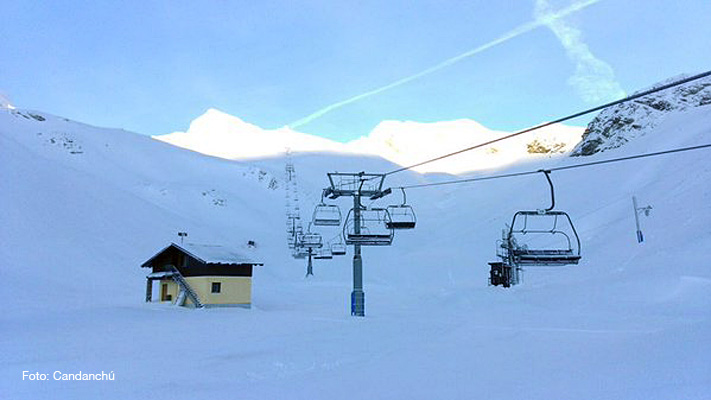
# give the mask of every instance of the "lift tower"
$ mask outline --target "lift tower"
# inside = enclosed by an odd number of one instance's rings
[[[382,190],[382,186],[385,178],[385,174],[374,174],[362,172],[354,173],[342,173],[336,172],[327,174],[331,186],[326,188],[324,194],[332,199],[348,196],[353,198],[353,207],[344,225],[344,235],[345,243],[354,245],[353,268],[353,289],[351,295],[351,315],[356,316],[365,316],[365,294],[363,290],[363,264],[361,252],[361,246],[368,245],[390,245],[392,241],[392,230],[390,230],[389,240],[385,235],[363,231],[364,223],[363,213],[368,211],[361,203],[361,197],[368,197],[373,200],[380,198],[390,193],[390,189]],[[384,218],[381,222],[385,225],[387,221]],[[388,215],[386,210],[384,215]]]

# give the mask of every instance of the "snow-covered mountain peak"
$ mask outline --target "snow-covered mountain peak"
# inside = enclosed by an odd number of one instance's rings
[[[228,159],[245,159],[267,157],[282,154],[289,150],[297,152],[336,152],[343,151],[343,145],[327,139],[312,135],[295,131],[287,127],[275,129],[265,129],[219,110],[212,108],[207,110],[204,114],[192,121],[187,131],[155,136],[152,138],[205,154]]]
[[[511,132],[492,130],[471,119],[431,122],[387,120],[381,122],[367,135],[345,144],[285,127],[277,129],[265,129],[236,117],[215,109],[210,109],[194,120],[186,132],[178,132],[153,137],[158,140],[206,154],[229,159],[242,159],[268,157],[283,154],[287,149],[296,152],[330,152],[378,156],[401,165],[408,165],[507,135]],[[438,172],[457,173],[500,166],[519,160],[549,154],[569,151],[580,139],[582,128],[557,125],[459,157],[419,168],[418,172]]]
[[[199,134],[214,132],[219,132],[223,134],[235,134],[258,133],[263,130],[258,126],[245,121],[237,117],[214,108],[209,108],[206,112],[192,121],[189,127],[188,132]]]

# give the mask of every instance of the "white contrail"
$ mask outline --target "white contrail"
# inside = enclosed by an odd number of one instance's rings
[[[418,73],[406,77],[386,85],[330,105],[319,110],[303,118],[287,125],[292,128],[297,128],[313,121],[332,111],[365,98],[384,92],[452,65],[466,58],[470,57],[486,50],[523,34],[531,31],[541,26],[548,25],[552,22],[597,3],[602,0],[583,0],[575,3],[564,9],[554,12],[546,13],[545,18],[538,18],[534,20],[523,24],[515,28],[496,39],[490,42],[439,63]]]
[[[550,5],[547,0],[537,0],[534,14],[536,18],[550,28],[564,47],[568,56],[575,64],[576,69],[575,73],[567,82],[579,92],[584,101],[591,103],[599,103],[625,97],[626,93],[615,79],[614,72],[611,66],[595,56],[583,41],[581,31],[560,18],[552,18],[550,12]]]

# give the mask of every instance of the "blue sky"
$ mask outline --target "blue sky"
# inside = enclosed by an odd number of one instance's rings
[[[585,1],[581,0],[455,1],[109,1],[19,1],[2,2],[0,11],[0,89],[17,107],[41,110],[95,125],[122,128],[146,134],[158,134],[187,129],[190,121],[212,106],[266,128],[276,128],[299,121],[325,107],[385,86],[488,43],[540,17]],[[368,133],[379,121],[389,119],[431,121],[471,118],[493,129],[516,130],[567,114],[681,73],[697,73],[711,68],[711,0],[588,0],[585,8],[537,27],[486,50],[404,84],[342,106],[299,126],[298,130],[345,141]]]

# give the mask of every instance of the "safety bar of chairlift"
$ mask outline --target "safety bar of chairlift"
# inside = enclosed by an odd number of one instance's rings
[[[394,238],[394,230],[391,228],[387,228],[388,233],[378,234],[369,233],[368,227],[361,227],[362,232],[359,235],[348,231],[348,226],[351,224],[344,224],[343,237],[346,245],[358,244],[365,245],[390,245]]]
[[[524,235],[528,233],[544,233],[548,234],[549,233],[553,235],[558,234],[559,234],[565,237],[566,241],[567,241],[568,247],[572,252],[572,243],[568,234],[562,231],[558,230],[554,231],[544,230],[535,230],[521,231],[517,230],[512,232],[513,233],[520,233]]]

